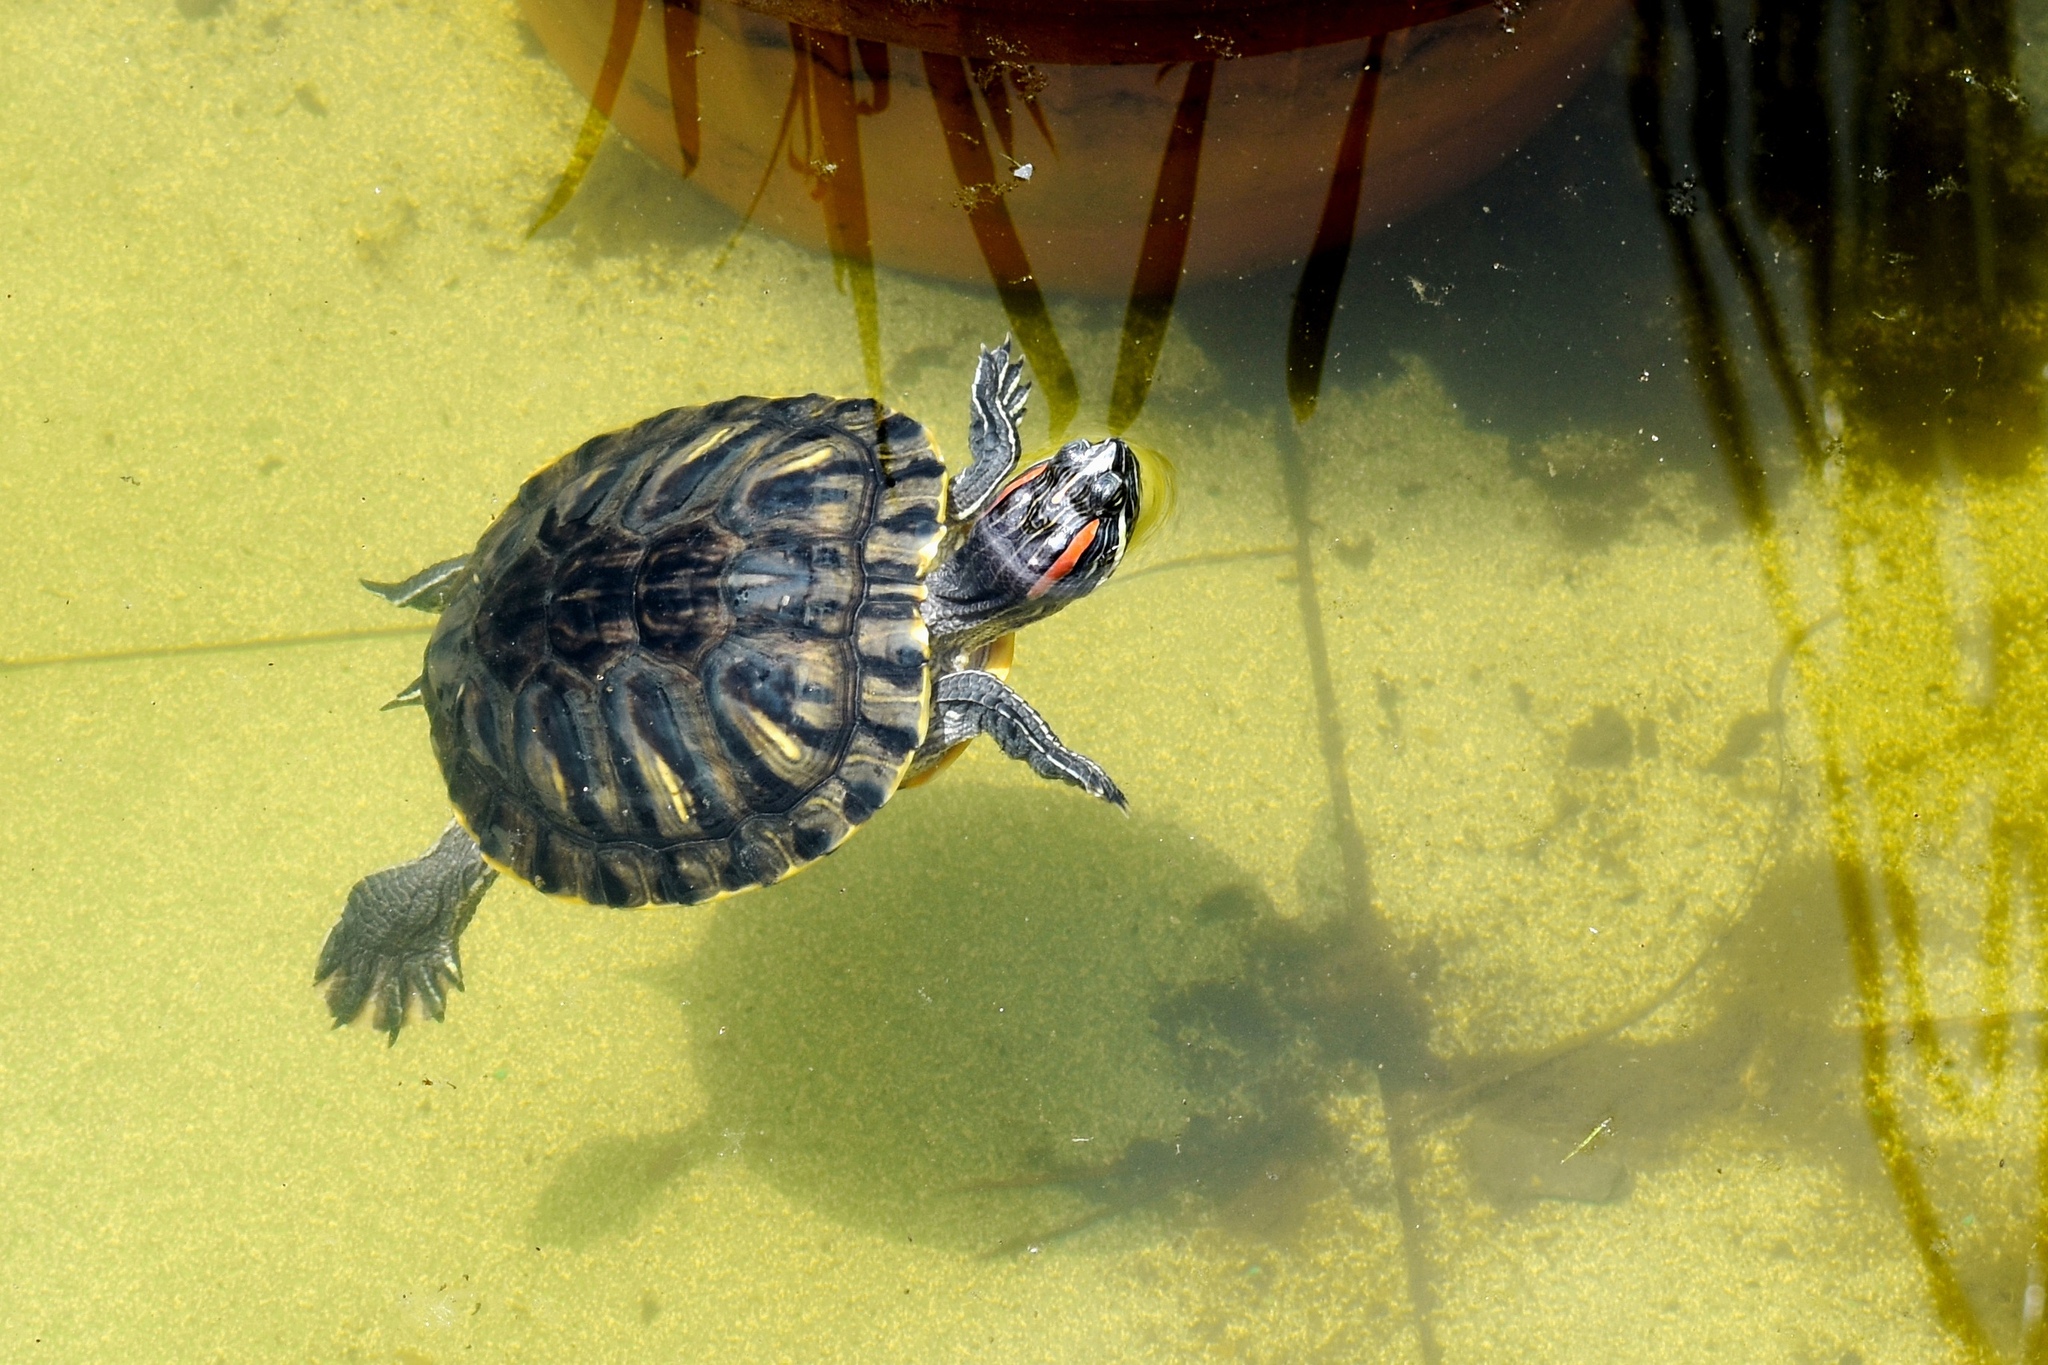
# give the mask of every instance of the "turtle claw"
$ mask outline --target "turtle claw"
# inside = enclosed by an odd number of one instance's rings
[[[464,989],[453,951],[436,944],[416,952],[383,952],[354,942],[344,923],[337,923],[323,949],[315,983],[325,985],[325,997],[337,1028],[365,1020],[394,1045],[404,1025],[414,1018],[430,1018],[438,1022],[446,1020],[447,986]]]
[[[402,957],[384,956],[362,964],[363,975],[340,972],[328,979],[327,997],[337,1028],[366,1018],[374,1029],[387,1035],[387,1045],[395,1045],[403,1026],[414,1018],[430,1018],[438,1022],[446,1021],[446,985],[463,988],[451,955],[431,951]]]
[[[315,985],[321,985],[336,1028],[365,1018],[393,1044],[411,1016],[445,1020],[448,985],[463,990],[458,941],[496,874],[483,860],[480,849],[459,823],[451,823],[435,846],[419,858],[369,875],[352,888],[345,911],[326,938],[316,970]]]
[[[423,706],[425,702],[423,691],[426,678],[423,674],[378,709],[386,711],[412,706]]]
[[[1070,783],[1089,795],[1109,803],[1128,815],[1130,803],[1117,785],[1098,764],[1080,754],[1068,750],[1061,754],[1040,759],[1035,755],[1027,756],[1027,762],[1041,776]]]

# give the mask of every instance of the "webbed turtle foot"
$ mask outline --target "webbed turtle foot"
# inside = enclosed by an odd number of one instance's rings
[[[321,985],[337,1028],[365,1016],[394,1043],[406,1020],[416,1014],[440,1020],[445,1017],[447,985],[462,989],[458,941],[496,875],[484,860],[476,841],[456,822],[451,822],[435,845],[421,857],[366,876],[352,887],[344,913],[325,939],[314,984]]]

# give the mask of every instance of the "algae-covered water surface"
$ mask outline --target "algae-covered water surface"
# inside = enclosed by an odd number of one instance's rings
[[[0,4],[0,496],[0,886],[0,1357],[24,1360],[2010,1360],[2048,1354],[2043,839],[2048,822],[2048,11],[2030,3],[1341,5],[1120,3],[1071,23],[1057,7],[541,0],[7,0]],[[871,396],[918,418],[962,469],[976,353],[1009,335],[1030,366],[1026,451],[1115,431],[1144,454],[1149,525],[1107,586],[1021,635],[1009,680],[1129,796],[1129,814],[1037,778],[984,741],[799,877],[711,904],[613,912],[498,880],[463,941],[464,991],[397,1037],[331,1026],[313,964],[354,882],[427,847],[451,813],[421,711],[379,708],[416,677],[432,621],[362,591],[468,549],[532,471],[596,433],[735,394]]]

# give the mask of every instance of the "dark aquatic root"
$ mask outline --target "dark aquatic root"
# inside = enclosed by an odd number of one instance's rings
[[[1108,1221],[1187,1196],[1199,1195],[1213,1205],[1222,1206],[1278,1169],[1331,1158],[1338,1147],[1312,1096],[1291,1096],[1273,1111],[1243,1122],[1217,1114],[1198,1114],[1169,1139],[1140,1138],[1109,1162],[1082,1167],[1057,1168],[968,1185],[954,1192],[963,1194],[1005,1190],[1062,1189],[1089,1199],[1094,1206],[1066,1221],[1009,1237],[980,1253],[983,1259],[1000,1259],[1039,1249]]]
[[[315,984],[321,986],[337,1028],[365,1017],[394,1044],[409,1015],[445,1019],[448,986],[463,990],[458,941],[497,874],[486,864],[476,843],[457,823],[451,822],[435,846],[419,858],[366,876],[352,888],[344,913],[326,938],[316,970]]]

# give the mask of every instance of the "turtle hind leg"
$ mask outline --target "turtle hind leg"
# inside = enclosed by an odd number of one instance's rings
[[[365,1016],[393,1042],[413,1010],[438,1020],[445,1018],[447,984],[462,989],[458,941],[496,875],[484,860],[477,842],[456,822],[451,822],[434,846],[418,858],[366,876],[352,887],[344,913],[328,934],[316,971],[315,984],[322,986],[337,1028]]]
[[[361,585],[395,605],[439,613],[467,580],[468,555],[463,555],[436,563],[401,581],[392,583],[361,579]]]
[[[934,686],[932,722],[909,771],[913,775],[937,762],[948,748],[982,733],[991,736],[1007,756],[1026,762],[1039,776],[1064,782],[1128,811],[1127,799],[1099,765],[1063,744],[1046,721],[1023,698],[992,673],[971,668],[943,675]]]

